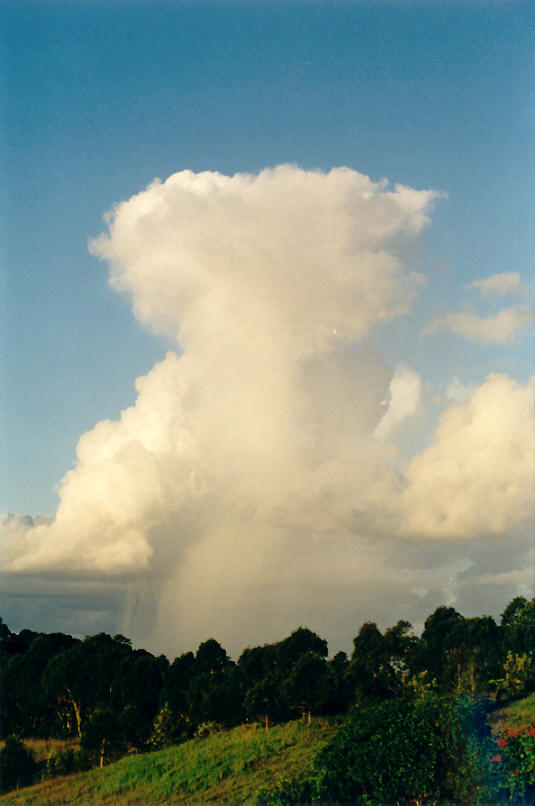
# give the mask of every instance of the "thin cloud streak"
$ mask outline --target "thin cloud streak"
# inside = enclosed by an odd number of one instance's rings
[[[497,314],[486,317],[480,317],[468,312],[454,312],[434,317],[423,327],[422,334],[427,335],[442,329],[446,329],[463,338],[478,343],[487,343],[504,344],[512,340],[517,333],[535,321],[535,308],[519,305],[509,308],[501,309]]]

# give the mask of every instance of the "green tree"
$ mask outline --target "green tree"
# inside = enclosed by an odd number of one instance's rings
[[[328,698],[331,681],[328,664],[324,658],[313,651],[309,651],[299,657],[281,688],[281,693],[287,704],[290,712],[302,714],[319,714],[324,712]]]
[[[444,606],[440,606],[426,619],[421,640],[421,644],[423,651],[422,658],[430,677],[436,679],[439,684],[446,691],[461,691],[467,652],[467,638],[466,619],[453,608]]]

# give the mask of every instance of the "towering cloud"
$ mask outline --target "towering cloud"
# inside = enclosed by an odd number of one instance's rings
[[[326,174],[283,166],[255,175],[181,172],[118,205],[107,217],[108,231],[90,245],[93,253],[109,263],[112,286],[129,297],[136,318],[154,331],[177,339],[177,348],[136,382],[137,400],[117,421],[102,421],[79,439],[76,467],[61,482],[59,507],[53,523],[5,522],[4,567],[11,575],[55,573],[129,578],[132,624],[124,627],[136,633],[136,613],[155,607],[155,622],[141,628],[157,646],[186,646],[213,633],[232,649],[252,640],[276,638],[302,621],[332,633],[337,622],[341,643],[350,641],[355,629],[351,615],[360,600],[369,604],[379,595],[392,614],[407,615],[423,590],[440,589],[444,574],[451,575],[451,557],[421,547],[418,561],[403,558],[407,537],[474,535],[477,517],[490,529],[484,496],[500,495],[507,470],[512,487],[498,507],[493,529],[505,529],[527,510],[527,392],[505,377],[492,378],[467,400],[446,410],[433,445],[411,463],[405,480],[395,468],[396,448],[387,440],[420,405],[420,376],[400,365],[395,374],[364,340],[371,329],[409,311],[421,277],[405,270],[406,242],[424,229],[436,193],[376,183],[350,169],[335,169]],[[493,464],[504,450],[506,472],[479,457],[490,429]],[[444,517],[444,502],[454,498],[454,510]],[[467,446],[473,446],[473,461],[462,460]]]

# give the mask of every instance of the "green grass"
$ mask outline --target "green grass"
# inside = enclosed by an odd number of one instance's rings
[[[260,788],[273,788],[283,778],[302,779],[311,771],[314,757],[338,727],[326,720],[314,719],[310,725],[297,721],[273,727],[266,733],[263,729],[241,728],[218,733],[157,752],[127,757],[102,769],[50,781],[0,797],[0,804],[132,804],[231,802],[252,802]]]
[[[11,804],[39,806],[43,804],[119,804],[198,803],[217,802],[252,803],[259,790],[275,788],[282,779],[303,780],[312,769],[313,759],[337,729],[336,723],[314,718],[311,725],[298,721],[271,727],[267,734],[263,728],[240,727],[152,753],[128,756],[102,769],[94,769],[86,773],[56,779],[0,797],[0,806]],[[491,715],[493,732],[501,732],[535,725],[535,694],[510,704]],[[64,746],[64,742],[28,740],[26,744],[42,759]]]
[[[523,728],[535,726],[535,692],[527,697],[507,705],[490,715],[490,722],[494,733],[500,733],[505,732],[508,727],[511,730],[518,730]]]

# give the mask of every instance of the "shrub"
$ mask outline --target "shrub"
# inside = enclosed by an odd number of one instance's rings
[[[91,761],[89,753],[85,749],[75,750],[67,747],[61,750],[47,759],[43,773],[44,778],[52,779],[61,776],[70,775],[79,772],[85,771],[91,768]]]
[[[510,731],[500,737],[496,742],[495,753],[490,760],[493,774],[493,788],[496,795],[496,799],[505,802],[521,803],[528,799],[531,803],[535,788],[535,729],[531,728],[526,730]]]
[[[491,801],[489,783],[490,757],[487,751],[490,745],[486,723],[484,705],[464,700],[460,702],[431,695],[422,701],[412,702],[393,700],[356,709],[348,722],[316,757],[314,775],[304,783],[285,782],[272,793],[260,792],[260,802],[281,803],[309,803],[317,801],[362,804],[451,802],[456,803],[485,803]]]
[[[0,791],[6,792],[19,787],[28,786],[32,784],[37,773],[37,765],[31,752],[17,737],[8,737],[4,746],[0,752]]]

